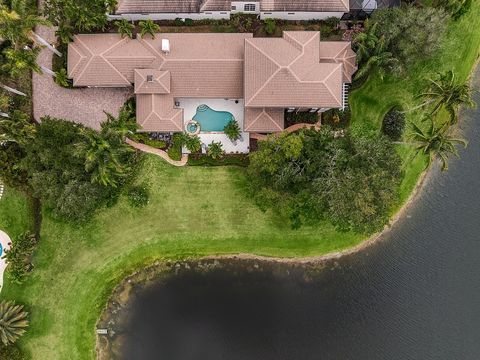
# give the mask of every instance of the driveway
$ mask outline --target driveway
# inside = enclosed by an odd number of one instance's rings
[[[124,103],[133,93],[133,88],[87,88],[69,89],[58,86],[54,81],[51,75],[33,73],[32,79],[33,87],[33,104],[34,118],[38,121],[44,116],[49,115],[53,117],[69,120],[98,130],[101,122],[106,118],[104,111],[108,112],[116,116],[120,108]],[[49,50],[44,48],[39,55],[38,60],[38,64],[50,69],[52,68],[52,56],[56,56]],[[42,26],[37,26],[36,33],[51,43],[55,43],[55,28],[50,28]],[[62,54],[64,57],[68,54]]]

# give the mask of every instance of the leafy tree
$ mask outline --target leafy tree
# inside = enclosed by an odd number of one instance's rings
[[[443,107],[450,113],[450,119],[452,124],[457,122],[458,118],[457,114],[458,110],[461,105],[473,107],[474,103],[472,99],[472,91],[469,85],[469,81],[462,82],[456,80],[455,75],[453,71],[449,71],[444,74],[441,74],[438,79],[429,79],[429,86],[421,95],[426,101],[426,105],[433,105],[431,115],[435,115]]]
[[[11,113],[10,118],[2,118],[0,121],[0,141],[14,142],[22,145],[26,145],[34,138],[35,134],[35,127],[29,120],[29,116],[17,110],[16,110]]]
[[[472,0],[435,0],[434,5],[442,8],[450,14],[454,20],[457,20],[469,11],[470,11],[472,4]]]
[[[417,152],[428,155],[429,163],[435,158],[439,158],[442,164],[442,171],[448,170],[448,159],[449,155],[459,156],[456,146],[459,144],[465,147],[467,146],[467,141],[461,138],[453,137],[448,134],[449,126],[448,124],[441,126],[436,126],[433,117],[430,121],[430,125],[427,130],[423,130],[418,126],[412,123],[413,129],[412,138],[417,144]]]
[[[213,141],[208,145],[207,154],[207,155],[216,160],[222,157],[224,153],[223,147],[221,142],[217,142]]]
[[[412,6],[402,6],[393,8],[379,9],[374,12],[369,22],[369,26],[373,26],[377,23],[376,34],[379,38],[384,38],[385,46],[389,52],[391,52],[395,58],[399,60],[402,67],[407,67],[417,63],[420,59],[424,59],[429,57],[437,50],[440,43],[439,41],[446,29],[446,13],[442,10],[429,7],[420,8]]]
[[[147,19],[149,20],[141,21],[140,20],[139,25],[141,37],[143,37],[148,34],[154,39],[155,37],[155,33],[159,32],[160,30],[160,26],[152,21],[151,19]]]
[[[396,204],[401,176],[401,160],[390,142],[383,137],[377,138],[354,137],[344,130],[344,136],[335,136],[335,132],[325,126],[318,131],[313,129],[303,130],[299,133],[283,134],[260,142],[258,151],[251,154],[248,172],[253,195],[263,210],[270,208],[277,212],[283,217],[288,217],[293,228],[305,223],[315,223],[322,219],[327,219],[342,230],[352,229],[357,232],[371,232],[379,229],[387,221],[392,207]]]
[[[11,344],[15,343],[26,331],[25,329],[28,327],[29,323],[27,318],[29,314],[23,310],[23,305],[18,305],[13,302],[4,300],[0,302],[0,338],[2,342],[5,346]]]
[[[60,40],[63,44],[68,44],[73,38],[74,29],[70,25],[63,23],[61,23],[58,27],[55,33],[55,34]]]
[[[108,22],[106,14],[112,11],[116,3],[116,0],[45,0],[44,5],[44,14],[50,22],[57,26],[70,26],[76,31],[92,31],[97,29],[104,30]]]
[[[122,37],[127,37],[132,38],[133,36],[134,25],[131,23],[126,19],[123,19],[115,21],[116,28],[117,26],[118,31]]]
[[[238,122],[235,120],[230,120],[224,128],[224,131],[226,135],[231,141],[235,141],[241,138],[241,131]]]
[[[0,344],[0,359],[17,360],[28,360],[23,355],[19,348],[11,345],[9,346],[1,346]]]

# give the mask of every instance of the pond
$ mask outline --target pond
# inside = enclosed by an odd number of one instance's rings
[[[418,199],[380,242],[362,252],[327,263],[323,270],[313,272],[293,266],[246,265],[241,262],[206,274],[196,271],[186,271],[144,292],[134,305],[123,352],[124,359],[167,359],[171,360],[208,359],[248,360],[389,359],[420,359],[425,360],[480,359],[480,108],[464,112],[461,127],[470,142],[469,147],[461,152],[461,160],[451,160],[449,172],[442,174],[435,167]]]

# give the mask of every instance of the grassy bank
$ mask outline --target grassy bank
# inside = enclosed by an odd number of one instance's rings
[[[25,284],[17,285],[7,282],[0,297],[26,303],[32,315],[30,330],[19,344],[36,360],[69,359],[94,359],[94,327],[101,310],[115,285],[133,270],[160,258],[173,258],[242,252],[262,255],[287,257],[317,255],[353,246],[364,239],[362,235],[338,232],[328,223],[320,223],[316,226],[292,230],[280,219],[269,213],[264,213],[245,195],[246,189],[244,170],[238,167],[192,167],[178,168],[169,166],[156,157],[148,156],[139,179],[149,182],[151,192],[149,205],[144,208],[131,208],[124,198],[114,207],[100,211],[93,221],[81,226],[60,222],[47,213],[43,216],[41,240],[34,259],[35,269]],[[452,68],[460,75],[466,78],[477,58],[480,44],[480,4],[475,3],[470,14],[460,22],[450,24],[442,47],[435,58],[420,64],[402,79],[372,77],[362,88],[352,93],[351,102],[354,124],[357,128],[378,130],[383,116],[392,105],[400,104],[405,108],[411,107],[424,79],[436,72]],[[6,189],[5,196],[0,202],[0,227],[15,236],[31,227],[27,202],[21,193]],[[402,201],[407,198],[424,168],[426,159],[414,156],[413,149],[403,145],[398,150],[404,161],[405,176],[401,190]],[[409,113],[409,120],[414,120],[418,113]]]

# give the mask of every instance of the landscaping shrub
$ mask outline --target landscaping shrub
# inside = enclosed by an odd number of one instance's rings
[[[228,154],[218,159],[214,159],[209,156],[201,154],[194,155],[190,155],[188,159],[188,166],[226,166],[228,165],[245,167],[248,166],[249,159],[247,154]]]
[[[285,112],[285,127],[288,127],[295,124],[302,123],[314,124],[319,121],[318,120],[318,113],[304,112]]]
[[[351,117],[351,113],[348,108],[344,110],[338,109],[332,109],[322,113],[322,125],[327,125],[334,129],[345,129],[349,125]]]
[[[141,185],[131,186],[128,191],[127,194],[130,205],[134,207],[143,207],[147,205],[149,201],[149,194],[148,187],[145,183]]]
[[[382,132],[392,140],[397,141],[401,139],[404,131],[406,121],[405,120],[405,114],[396,108],[392,108],[385,116],[383,120],[382,127]]]
[[[223,146],[221,142],[217,142],[213,141],[208,145],[207,151],[207,155],[213,159],[216,160],[220,159],[224,154]]]
[[[177,161],[181,160],[182,154],[183,138],[183,134],[181,133],[175,133],[172,138],[172,143],[170,147],[167,152],[169,156],[172,160],[177,160]]]
[[[166,142],[161,140],[152,139],[148,133],[136,133],[132,135],[129,136],[133,140],[158,149],[165,149],[167,146]]]
[[[265,32],[270,35],[271,35],[275,34],[276,28],[276,24],[275,19],[266,19],[264,20],[265,26]]]
[[[36,244],[36,240],[34,235],[29,233],[24,233],[12,241],[11,249],[5,251],[5,256],[9,264],[7,271],[9,278],[14,282],[19,284],[23,282],[28,273],[33,269],[33,265],[31,263],[32,257]]]
[[[187,26],[192,26],[194,25],[194,21],[192,19],[188,18],[186,18],[184,22],[184,25]]]
[[[239,139],[241,135],[241,130],[237,121],[236,120],[232,120],[228,122],[228,123],[224,128],[225,135],[232,141],[235,141]]]
[[[19,348],[15,346],[6,346],[0,345],[0,359],[11,360],[25,360],[28,359],[24,356]]]

